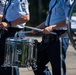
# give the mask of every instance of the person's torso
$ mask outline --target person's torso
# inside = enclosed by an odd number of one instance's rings
[[[6,12],[7,11],[5,17],[7,21],[12,21],[17,19],[21,16],[27,14],[29,14],[28,1],[26,0],[22,0],[22,2],[19,1],[21,0],[12,0],[12,1],[7,10],[6,10],[7,7],[9,3],[8,2],[5,8]],[[23,28],[25,24],[24,22],[23,24],[14,26],[15,27]]]
[[[46,26],[48,26],[48,20],[49,20],[49,25],[52,25],[57,23],[63,20],[66,19],[68,12],[70,8],[70,6],[73,3],[73,0],[71,1],[71,0],[66,1],[66,0],[57,0],[57,3],[55,4],[56,0],[51,0],[49,4],[49,12],[51,8],[53,9],[51,10],[51,15],[49,14],[47,16],[45,25],[46,24]],[[49,15],[50,15],[50,20],[49,20]],[[63,28],[63,29],[67,29],[67,28]],[[53,5],[55,6],[52,8]],[[55,4],[55,5],[54,4]],[[62,29],[62,28],[61,29]]]

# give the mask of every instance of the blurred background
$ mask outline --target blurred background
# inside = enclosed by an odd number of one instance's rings
[[[35,27],[36,26],[42,22],[45,21],[46,17],[47,14],[45,13],[47,13],[49,0],[28,0],[29,2],[29,6],[30,16],[30,20],[31,21],[27,22],[27,25]]]

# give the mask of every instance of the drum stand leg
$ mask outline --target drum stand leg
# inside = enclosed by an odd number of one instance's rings
[[[11,65],[12,69],[11,75],[19,75],[19,67],[17,66],[12,66]],[[15,70],[14,71],[14,69],[15,69]],[[15,73],[14,74],[14,72],[15,72]]]
[[[59,38],[60,42],[60,57],[61,69],[61,75],[63,75],[63,67],[62,64],[63,66],[62,62],[63,58],[62,60],[62,38],[61,37]]]
[[[14,73],[14,68],[15,67],[11,66],[12,68],[11,74],[12,73],[11,75],[14,75],[13,71]]]

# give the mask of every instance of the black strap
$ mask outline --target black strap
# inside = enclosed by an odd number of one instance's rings
[[[69,0],[65,0],[67,1]]]
[[[22,2],[22,0],[19,1]]]
[[[58,2],[58,0],[56,0],[54,4],[51,8],[49,12],[48,24],[48,27],[50,25],[50,21],[51,13],[53,8]]]

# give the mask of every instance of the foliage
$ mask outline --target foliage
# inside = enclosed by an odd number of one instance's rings
[[[30,16],[30,20],[27,24],[31,26],[36,26],[42,22],[45,21],[46,17],[46,13],[48,6],[47,8],[48,4],[48,1],[42,0],[29,0],[29,6]]]

